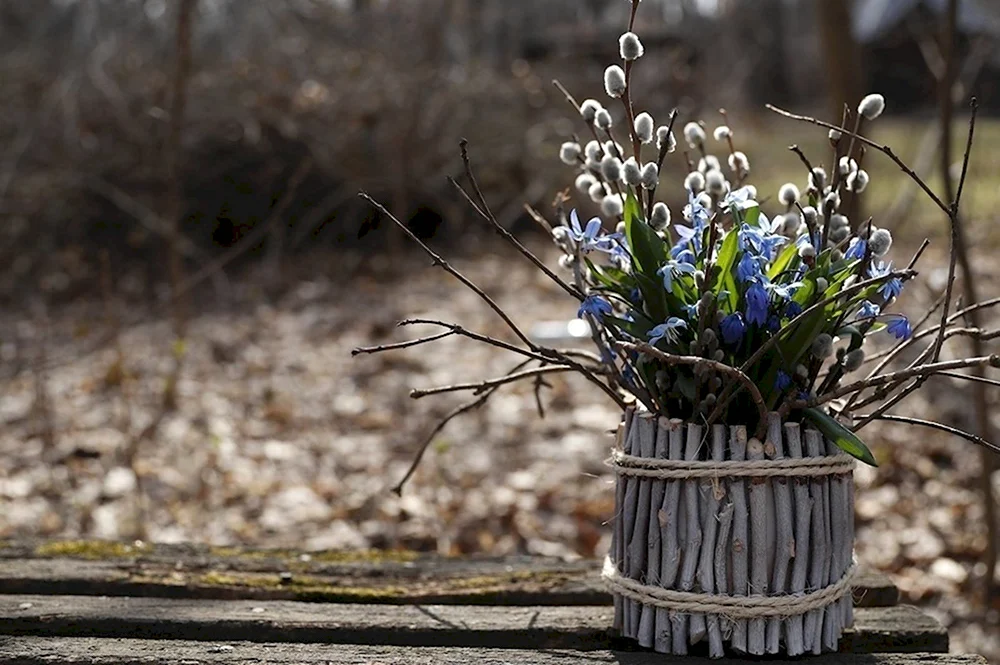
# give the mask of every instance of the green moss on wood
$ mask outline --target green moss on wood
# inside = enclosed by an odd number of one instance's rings
[[[131,544],[107,541],[70,540],[66,541],[54,541],[41,544],[35,548],[34,555],[41,557],[62,557],[98,560],[133,557],[151,552],[153,546],[143,543]]]

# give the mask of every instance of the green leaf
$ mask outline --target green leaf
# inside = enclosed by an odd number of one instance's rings
[[[768,271],[768,278],[772,280],[789,268],[794,258],[797,258],[797,248],[794,243],[790,243],[782,251],[777,258],[772,264]]]
[[[742,221],[751,226],[757,226],[760,215],[760,210],[759,206],[754,206],[745,210],[744,216]]]
[[[625,212],[626,236],[634,258],[636,271],[653,280],[657,277],[656,272],[663,264],[668,254],[668,248],[663,240],[644,220],[637,201],[631,193],[626,201]]]
[[[714,291],[718,297],[724,290],[728,292],[729,312],[734,312],[738,304],[738,292],[736,283],[733,273],[733,268],[736,263],[738,252],[738,232],[734,229],[728,232],[724,239],[719,252],[717,264],[720,271],[719,277],[716,281]]]
[[[840,449],[859,460],[874,467],[879,466],[869,448],[852,432],[826,412],[818,408],[809,408],[804,410],[805,417],[816,426],[825,436],[836,444]]]

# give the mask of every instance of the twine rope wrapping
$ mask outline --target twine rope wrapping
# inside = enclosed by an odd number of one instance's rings
[[[731,460],[723,461],[656,459],[629,455],[619,450],[614,450],[606,463],[619,475],[666,479],[758,477],[813,477],[838,475],[851,473],[855,465],[855,458],[845,454],[830,456],[745,461]]]
[[[854,561],[836,583],[809,593],[792,595],[766,596],[757,595],[735,596],[687,592],[646,585],[634,580],[622,577],[610,558],[606,558],[601,577],[609,590],[616,594],[647,605],[690,614],[716,614],[732,619],[751,619],[773,617],[791,617],[828,606],[851,591],[858,566]]]

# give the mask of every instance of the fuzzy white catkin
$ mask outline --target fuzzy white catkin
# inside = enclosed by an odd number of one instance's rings
[[[587,157],[585,163],[585,168],[589,171],[596,174],[600,174],[600,158],[594,159],[590,157]]]
[[[586,145],[584,151],[588,159],[599,160],[603,157],[603,149],[600,143],[595,140],[591,140]]]
[[[728,160],[729,167],[733,172],[745,175],[749,174],[750,170],[749,161],[744,152],[737,151],[730,154]]]
[[[564,142],[560,148],[560,160],[567,165],[573,165],[580,159],[581,153],[581,148],[579,144],[575,142]]]
[[[612,98],[620,98],[626,92],[626,82],[624,70],[619,65],[612,65],[606,68],[604,75],[605,92]]]
[[[831,228],[829,234],[829,239],[834,243],[840,243],[847,239],[850,235],[850,229],[847,227],[841,227],[837,228]]]
[[[826,196],[824,200],[824,208],[829,207],[835,211],[839,209],[841,203],[840,194],[836,191],[830,191]]]
[[[708,171],[705,175],[705,190],[712,194],[719,195],[725,192],[726,186],[726,181],[724,176],[721,171],[715,169]]]
[[[845,371],[849,372],[853,372],[861,368],[865,359],[865,353],[861,348],[847,352],[843,360],[843,366]]]
[[[822,191],[825,186],[827,175],[825,171],[822,167],[814,167],[809,174],[809,186],[814,190],[818,192]]]
[[[654,230],[661,231],[669,225],[671,216],[670,211],[666,204],[662,202],[658,202],[654,204],[650,217],[650,225]]]
[[[858,112],[868,120],[874,120],[882,114],[885,108],[885,98],[880,94],[869,94],[863,98],[858,107]]]
[[[630,157],[622,164],[622,179],[625,184],[634,187],[636,187],[640,185],[642,181],[641,168],[634,157]]]
[[[606,130],[612,128],[612,118],[607,109],[602,108],[597,111],[595,116],[594,123],[596,127],[602,130]]]
[[[604,153],[611,155],[620,159],[623,159],[624,155],[622,145],[610,140],[605,142],[603,147]]]
[[[657,163],[649,162],[642,167],[641,176],[641,183],[644,188],[648,190],[656,189],[659,183],[659,176]]]
[[[842,176],[845,176],[858,170],[858,165],[855,159],[850,159],[846,156],[842,156],[839,161],[839,170]]]
[[[613,194],[605,197],[601,202],[601,210],[604,215],[608,217],[617,217],[621,215],[623,211],[623,205],[620,196]]]
[[[788,212],[783,217],[782,233],[786,235],[796,234],[802,222],[801,215],[796,212]]]
[[[687,175],[684,181],[684,188],[688,191],[701,192],[705,187],[705,177],[700,171],[693,171]]]
[[[719,125],[713,132],[713,136],[716,141],[725,141],[731,138],[732,134],[731,130],[728,126],[724,125]]]
[[[624,221],[620,221],[616,226],[616,230],[615,232],[624,236],[627,227]]]
[[[713,170],[721,170],[721,164],[718,159],[718,158],[713,155],[707,155],[699,160],[698,170],[704,173]]]
[[[707,192],[703,192],[699,194],[696,200],[700,206],[706,210],[712,210],[713,206],[713,202],[711,197]]]
[[[703,128],[695,122],[690,122],[685,125],[683,132],[688,145],[693,149],[703,146],[706,136]]]
[[[849,227],[849,220],[847,216],[840,214],[833,214],[830,219],[830,229],[836,229]]]
[[[589,173],[582,173],[575,179],[575,188],[582,193],[588,193],[591,187],[596,183],[596,179]]]
[[[673,153],[676,149],[676,139],[669,127],[664,125],[657,128],[656,133],[657,149],[661,151],[665,149],[667,153]]]
[[[799,200],[800,192],[797,186],[792,183],[785,183],[779,190],[778,197],[781,202],[787,206],[792,206]]]
[[[620,36],[619,40],[620,54],[623,60],[628,62],[636,60],[644,55],[644,48],[638,36],[632,32],[626,32]]]
[[[872,252],[875,256],[880,258],[886,255],[890,249],[892,244],[892,237],[889,231],[885,229],[876,229],[871,235],[869,243]]]
[[[818,218],[818,211],[812,206],[805,206],[802,210],[803,218],[806,224],[810,226],[814,226]]]
[[[586,122],[593,122],[598,111],[604,107],[595,99],[586,99],[580,106],[580,112]]]
[[[605,155],[601,162],[601,172],[606,181],[613,182],[619,180],[622,174],[622,164],[619,159],[610,155]]]
[[[869,183],[869,175],[864,169],[859,169],[848,176],[846,180],[846,185],[848,190],[858,194],[862,193],[867,187]]]
[[[811,346],[811,353],[818,358],[824,359],[833,354],[833,341],[832,336],[827,333],[820,333],[814,340]]]
[[[560,256],[558,261],[558,265],[565,270],[571,270],[575,262],[575,259],[573,255],[567,255]]]
[[[645,111],[636,116],[634,124],[635,131],[637,136],[642,143],[647,144],[652,142],[654,135],[654,120],[650,114]]]
[[[816,290],[821,293],[826,291],[829,285],[828,279],[819,276],[816,280]]]
[[[813,244],[805,243],[798,248],[798,253],[801,258],[814,258],[816,255],[816,250]]]
[[[588,194],[592,201],[599,204],[607,194],[607,192],[604,184],[600,182],[596,182],[589,188]]]

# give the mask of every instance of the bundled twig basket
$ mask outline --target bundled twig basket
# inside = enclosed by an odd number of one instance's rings
[[[723,657],[726,649],[755,655],[784,653],[790,656],[836,650],[841,632],[853,622],[851,586],[854,573],[853,460],[813,428],[781,420],[777,413],[769,414],[766,439],[748,438],[745,427],[714,425],[710,428],[629,409],[618,431],[611,464],[617,474],[615,519],[611,552],[603,575],[615,598],[615,627],[644,646],[663,653],[686,654],[690,647],[706,641],[711,657]]]

